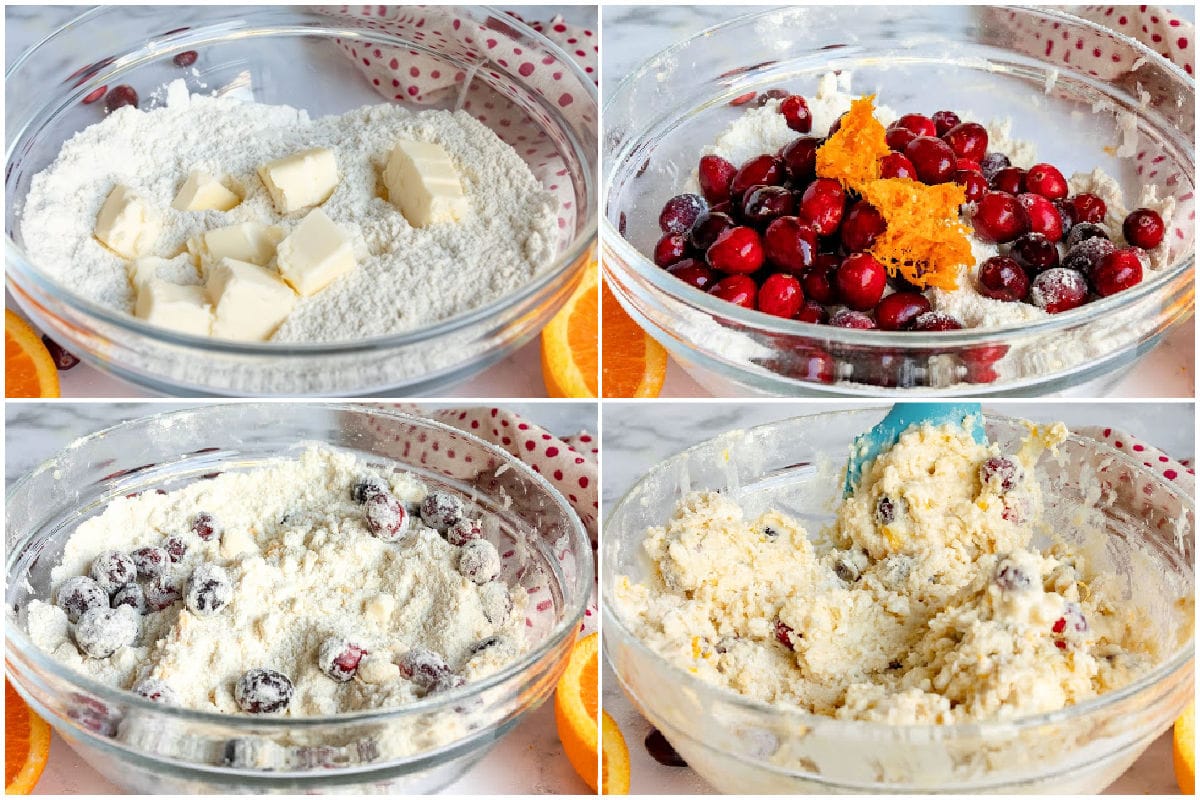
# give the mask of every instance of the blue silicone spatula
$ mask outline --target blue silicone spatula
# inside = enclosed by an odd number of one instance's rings
[[[986,434],[983,428],[981,404],[975,403],[904,402],[895,404],[883,420],[867,432],[856,437],[853,444],[847,468],[844,495],[848,496],[857,485],[865,468],[876,458],[896,444],[901,434],[913,426],[927,423],[937,426],[949,423],[961,425],[967,419],[972,418],[968,428],[975,440],[982,445],[987,443]]]

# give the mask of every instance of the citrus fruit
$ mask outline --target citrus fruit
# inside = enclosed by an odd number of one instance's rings
[[[598,372],[598,302],[597,289],[599,269],[594,260],[586,268],[582,281],[565,305],[542,331],[542,367],[543,377],[549,396],[559,398],[593,398],[597,396]]]
[[[58,371],[51,355],[39,336],[23,319],[10,310],[6,310],[6,351],[5,378],[7,398],[59,397]]]
[[[602,740],[603,774],[602,793],[606,795],[629,794],[630,788],[630,768],[628,748],[621,732],[615,721],[607,712],[603,712]]]
[[[1187,708],[1182,716],[1175,722],[1173,741],[1174,767],[1178,785],[1182,793],[1186,795],[1195,795],[1195,703]]]
[[[602,393],[604,397],[657,397],[662,389],[667,367],[667,352],[661,345],[641,329],[620,305],[615,296],[605,283],[602,289],[602,336],[603,350]]]
[[[5,692],[5,756],[6,794],[30,794],[36,785],[45,767],[49,753],[51,733],[49,725],[32,711],[6,679]]]
[[[601,751],[598,666],[598,634],[592,634],[576,642],[565,671],[558,684],[555,699],[555,715],[559,736],[569,760],[577,772],[594,792],[597,788],[598,755]],[[623,738],[616,724],[608,714],[603,713],[602,761],[599,783],[603,794],[627,794],[629,789],[629,757]]]

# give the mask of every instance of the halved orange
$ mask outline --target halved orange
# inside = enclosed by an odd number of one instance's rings
[[[630,794],[630,767],[628,747],[616,722],[606,711],[602,713],[602,793],[606,795]]]
[[[1195,795],[1195,705],[1193,702],[1175,723],[1173,739],[1173,757],[1175,773],[1180,791],[1186,795]]]
[[[46,765],[49,753],[51,733],[49,725],[32,711],[13,687],[6,679],[5,686],[5,756],[6,794],[30,794],[36,785]]]
[[[594,792],[599,784],[602,794],[627,794],[629,790],[629,760],[627,748],[616,724],[607,713],[603,713],[603,748],[600,735],[598,634],[592,634],[576,642],[565,671],[558,684],[555,697],[555,715],[559,736],[566,754],[576,771]]]
[[[667,353],[664,347],[643,331],[621,306],[605,282],[602,289],[602,340],[603,344],[602,395],[607,398],[630,397],[657,397],[662,390],[667,368]]]
[[[60,392],[57,368],[51,355],[39,336],[29,324],[11,310],[6,309],[6,321],[5,340],[6,347],[5,380],[7,398],[33,398],[60,397]]]
[[[599,358],[598,335],[598,264],[594,261],[587,266],[582,281],[565,305],[542,331],[542,372],[548,395],[557,398],[595,398],[597,394]]]

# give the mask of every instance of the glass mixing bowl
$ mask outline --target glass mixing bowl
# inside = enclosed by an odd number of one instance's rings
[[[302,404],[221,404],[129,421],[78,440],[14,485],[7,496],[6,674],[23,698],[96,770],[131,793],[413,793],[434,791],[451,783],[552,692],[568,658],[593,582],[592,548],[582,525],[564,498],[536,473],[505,452],[447,425],[393,412],[349,406]],[[402,706],[328,716],[270,719],[259,716],[218,714],[161,705],[81,675],[35,647],[23,629],[28,601],[49,596],[51,570],[59,560],[67,539],[82,520],[100,513],[112,499],[136,492],[175,488],[215,472],[249,469],[271,458],[288,455],[314,441],[411,472],[433,487],[454,492],[500,521],[492,540],[507,557],[501,578],[546,600],[527,610],[527,651],[516,662],[488,678]],[[450,449],[458,458],[437,458]]]
[[[1127,291],[1030,324],[934,333],[859,331],[787,320],[740,308],[682,283],[646,257],[661,234],[657,221],[663,202],[681,191],[706,145],[743,111],[729,102],[746,94],[781,87],[810,96],[820,76],[832,70],[852,72],[854,93],[877,93],[878,102],[898,111],[956,109],[982,120],[1011,117],[1014,137],[1035,142],[1039,157],[1071,173],[1100,167],[1117,180],[1129,202],[1137,202],[1143,182],[1137,159],[1111,155],[1122,140],[1121,125],[1132,119],[1146,163],[1157,161],[1156,182],[1190,208],[1194,189],[1195,82],[1138,42],[1057,10],[1023,8],[832,6],[771,9],[718,25],[656,55],[623,81],[605,105],[603,252],[607,281],[625,309],[704,386],[719,395],[879,395],[897,389],[946,395],[1040,395],[1076,387],[1092,396],[1105,393],[1193,309],[1194,224],[1185,209],[1178,216],[1179,234],[1170,236],[1171,264]],[[1052,59],[1013,31],[1014,19],[1021,24],[1052,23],[1064,40],[1101,41],[1133,68],[1105,78]],[[1171,100],[1142,106],[1140,92]]]
[[[641,547],[648,526],[661,526],[687,491],[729,491],[751,516],[774,507],[794,517],[813,534],[832,521],[843,485],[841,476],[853,437],[880,421],[886,410],[858,410],[798,417],[726,434],[691,448],[653,467],[618,503],[605,521],[602,551],[604,649],[626,695],[701,776],[722,792],[783,794],[827,792],[912,793],[1038,792],[1067,794],[1099,791],[1117,778],[1178,715],[1193,696],[1195,499],[1177,484],[1097,440],[1073,435],[1059,447],[1059,455],[1043,454],[1034,472],[1046,502],[1045,521],[1070,543],[1081,544],[1080,514],[1104,533],[1102,546],[1087,549],[1089,564],[1122,577],[1124,598],[1146,609],[1157,626],[1164,659],[1153,670],[1127,687],[1058,711],[1001,722],[931,726],[903,726],[833,719],[759,701],[704,682],[651,650],[633,635],[612,599],[619,575],[638,583],[657,575]],[[1011,453],[1029,430],[1020,420],[987,415],[987,437]],[[1097,501],[1097,485],[1107,488]]]
[[[428,393],[470,377],[531,339],[574,291],[594,242],[596,226],[596,90],[589,77],[556,45],[505,13],[484,7],[427,7],[430,23],[408,36],[397,35],[373,18],[323,13],[316,8],[228,6],[121,7],[91,9],[17,58],[6,75],[7,168],[6,255],[8,285],[21,308],[51,337],[92,365],[150,389],[168,394],[281,395],[349,395],[395,390],[408,395]],[[411,108],[465,109],[496,131],[527,125],[540,150],[518,150],[547,189],[558,192],[563,202],[555,260],[519,291],[425,328],[398,334],[326,344],[241,343],[169,332],[81,297],[30,262],[24,253],[17,216],[33,176],[53,161],[65,139],[101,118],[100,104],[84,105],[80,101],[101,86],[130,83],[144,92],[184,76],[192,91],[249,91],[256,102],[297,106],[315,117],[342,113],[363,105],[388,102],[340,49],[340,44],[368,43],[373,48],[395,48],[396,59],[418,58],[424,68],[434,59],[448,75],[465,74],[465,81]],[[531,78],[459,40],[433,36],[434,18],[449,26],[454,21],[520,45],[561,71],[560,88],[577,99],[567,106],[538,92]],[[191,72],[172,64],[173,56],[193,49],[203,54]],[[517,105],[512,121],[482,112],[492,102]]]

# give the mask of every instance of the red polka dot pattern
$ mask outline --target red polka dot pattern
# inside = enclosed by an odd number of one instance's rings
[[[1082,427],[1075,431],[1102,441],[1127,454],[1141,459],[1144,466],[1151,468],[1169,480],[1178,481],[1187,481],[1186,487],[1189,492],[1194,492],[1194,471],[1190,466],[1190,459],[1176,460],[1157,448],[1126,432],[1114,428]]]

